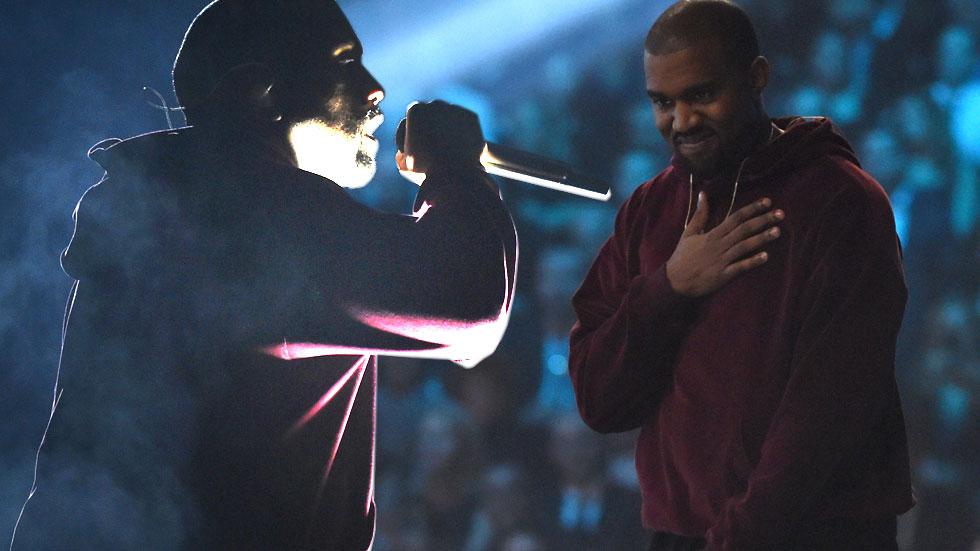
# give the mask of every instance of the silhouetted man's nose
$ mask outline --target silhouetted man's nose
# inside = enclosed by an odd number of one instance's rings
[[[365,82],[365,90],[367,91],[366,100],[373,107],[377,107],[385,97],[384,88],[366,68],[363,71],[363,75]]]

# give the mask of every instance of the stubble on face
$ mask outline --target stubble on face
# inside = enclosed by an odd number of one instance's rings
[[[380,119],[384,117],[378,107],[366,107],[363,101],[356,101],[356,95],[350,92],[346,83],[339,83],[330,97],[326,102],[326,112],[331,116],[322,118],[325,125],[333,129],[347,138],[351,143],[356,144],[357,149],[354,158],[356,165],[363,168],[374,168],[378,146],[377,142],[372,133],[380,124]]]
[[[371,134],[383,120],[379,110],[365,108],[352,102],[350,94],[340,92],[324,100],[324,110],[320,115],[297,121],[291,125],[290,138],[299,168],[322,176],[346,188],[359,188],[370,182],[376,171],[376,157],[379,143]]]
[[[292,118],[290,138],[300,168],[326,177],[346,188],[357,188],[367,184],[375,174],[378,145],[373,133],[384,120],[378,104],[369,100],[370,88],[379,87],[360,62],[360,48],[354,36],[329,49],[320,59],[314,76],[298,85],[301,106]]]

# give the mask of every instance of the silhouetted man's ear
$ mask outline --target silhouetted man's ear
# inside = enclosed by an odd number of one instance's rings
[[[207,101],[209,109],[266,122],[274,122],[282,119],[283,109],[277,89],[278,80],[275,74],[266,64],[250,63],[237,66],[225,73],[219,80]]]

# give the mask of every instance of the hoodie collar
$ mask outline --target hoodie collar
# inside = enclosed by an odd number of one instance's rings
[[[209,152],[220,152],[220,158],[234,151],[234,158],[246,163],[257,162],[295,166],[289,151],[272,139],[260,128],[244,124],[229,126],[203,124],[172,129],[150,132],[122,140],[114,138],[97,143],[88,152],[88,156],[99,164],[107,171],[122,164],[145,165],[160,161],[167,157],[189,157]],[[188,142],[195,144],[189,147]]]

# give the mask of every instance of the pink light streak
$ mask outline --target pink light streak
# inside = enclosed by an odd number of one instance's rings
[[[307,411],[286,434],[287,438],[295,433],[320,413],[321,410],[329,404],[340,390],[359,369],[363,369],[364,364],[367,356],[359,360],[329,388],[310,410]]]
[[[417,316],[409,316],[383,312],[354,311],[354,315],[364,324],[394,334],[425,342],[438,343],[438,348],[411,355],[421,357],[429,356],[453,360],[470,368],[493,352],[502,337],[507,325],[509,313],[503,308],[499,316],[476,321],[463,321]]]
[[[325,468],[323,476],[321,480],[320,491],[323,490],[331,471],[348,423],[358,391],[364,375],[365,368],[370,358],[369,356],[363,356],[355,365],[357,376],[351,393],[346,406],[343,418],[336,437],[332,446],[328,462]]]
[[[377,364],[375,359],[374,368],[371,373],[372,380],[371,385],[375,390],[372,394],[372,420],[370,464],[370,469],[369,486],[366,498],[364,513],[366,517],[370,512],[371,506],[374,501],[376,466],[376,438],[377,416]],[[373,534],[372,536],[372,544],[373,542]]]
[[[505,297],[497,315],[479,320],[457,320],[375,311],[354,307],[348,307],[350,314],[365,325],[394,334],[429,343],[437,343],[433,357],[452,360],[465,367],[472,367],[493,353],[503,336],[509,321],[510,310],[513,298],[513,287],[510,294]],[[410,355],[417,357],[430,357],[426,351],[414,351]],[[503,267],[504,281],[509,281],[510,275],[505,261]]]
[[[341,421],[331,444],[328,460],[325,465],[315,501],[318,503],[321,499],[344,437],[363,378],[365,371],[371,363],[372,356],[364,355],[355,362],[294,425],[286,434],[285,439],[293,435],[318,415],[336,396],[342,388],[346,386],[350,380],[354,378]],[[365,516],[369,514],[374,497],[375,482],[376,414],[376,395],[372,394],[371,399],[372,417],[370,475],[369,486],[365,504]],[[284,359],[293,359],[289,343],[285,342],[280,346],[275,347],[268,352]],[[376,389],[377,379],[377,368],[372,370],[372,383]]]
[[[459,320],[370,310],[356,306],[346,307],[350,315],[365,325],[393,334],[413,339],[422,345],[418,348],[402,350],[326,343],[302,342],[284,342],[280,345],[264,348],[262,352],[280,359],[290,360],[332,355],[382,355],[451,360],[465,367],[472,367],[493,353],[503,336],[509,321],[510,310],[514,296],[512,286],[510,293],[505,297],[497,315],[478,320]],[[505,262],[503,267],[505,280],[511,277]],[[426,203],[418,211],[424,212]]]
[[[361,323],[390,333],[414,339],[430,347],[411,350],[398,350],[333,344],[327,343],[291,342],[264,349],[265,353],[283,360],[294,360],[333,355],[380,355],[452,360],[466,367],[471,367],[492,353],[501,339],[507,326],[509,318],[509,303],[502,307],[499,316],[475,321],[463,321],[371,311],[351,308],[351,312]]]

